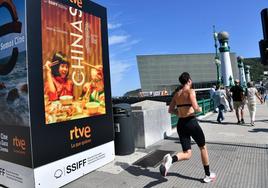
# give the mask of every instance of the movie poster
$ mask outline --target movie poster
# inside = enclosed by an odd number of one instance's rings
[[[27,75],[26,52],[25,22],[25,0],[7,0],[5,1],[0,1],[0,61],[0,107],[1,111],[0,116],[0,126],[20,126],[29,127],[29,115],[28,92]]]
[[[72,120],[106,114],[103,70],[102,47],[101,24],[101,19],[93,15],[61,3],[50,0],[42,0],[41,8],[42,24],[42,62],[43,70],[44,92],[45,124],[49,124]]]

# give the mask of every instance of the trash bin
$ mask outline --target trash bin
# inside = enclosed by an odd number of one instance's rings
[[[118,155],[127,155],[133,153],[135,148],[134,144],[133,127],[133,123],[132,116],[131,107],[129,104],[125,103],[121,103],[119,104],[113,105],[114,128],[115,132],[115,154]]]

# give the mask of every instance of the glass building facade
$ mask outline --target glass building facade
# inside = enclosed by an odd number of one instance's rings
[[[205,53],[201,54],[180,54],[158,55],[137,55],[137,61],[141,84],[141,88],[143,92],[154,91],[160,91],[165,89],[170,92],[174,91],[174,90],[179,84],[178,78],[181,73],[185,72],[189,72],[192,78],[194,84],[194,88],[206,88],[211,87],[211,84],[216,83],[217,79],[217,73],[216,66],[214,62],[215,54],[213,53]],[[232,61],[232,67],[234,78],[238,78],[238,71],[236,57],[236,53],[230,53],[231,63]]]

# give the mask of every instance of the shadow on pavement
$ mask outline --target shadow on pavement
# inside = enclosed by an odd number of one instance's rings
[[[264,146],[263,147],[261,146],[249,144],[242,144],[228,143],[213,142],[206,142],[206,144],[213,145],[221,145],[230,146],[245,147],[250,148],[263,149],[267,150],[268,148],[268,147]]]
[[[199,122],[204,123],[218,124],[217,121],[209,120],[198,120]]]
[[[174,140],[175,142],[174,143],[180,144],[181,143],[178,136],[176,137],[166,137],[165,140]],[[196,143],[195,142],[191,140],[191,145],[195,145]]]
[[[267,122],[268,124],[268,119],[263,119],[265,120],[257,120],[254,122]]]
[[[202,183],[204,183],[203,180],[204,179],[192,177],[183,175],[178,173],[168,173],[167,176],[173,176],[178,177],[184,179],[198,181]]]
[[[161,176],[159,172],[153,172],[146,168],[142,168],[135,166],[132,165],[124,170],[131,174],[135,176],[144,176],[155,179],[156,180],[149,182],[146,186],[145,184],[144,188],[151,188],[155,186],[168,181],[169,180],[162,176]],[[203,181],[204,180],[193,177],[186,176],[178,173],[168,173],[167,176],[173,176],[185,179],[192,180],[196,181],[203,182]],[[115,164],[121,166],[125,167],[123,166],[129,165],[127,163],[118,162]]]
[[[249,132],[256,133],[260,132],[264,132],[268,133],[268,129],[266,128],[254,128],[254,129],[247,131]]]
[[[165,140],[170,140],[179,141],[179,140],[178,136],[175,137],[167,136],[166,135]]]
[[[229,124],[234,125],[238,125],[236,122],[229,122],[223,121],[220,123],[219,123],[215,120],[216,121],[212,120],[199,120],[199,122],[204,123],[217,124],[222,125],[226,125],[224,124],[228,125],[226,124],[231,125]],[[238,124],[240,125],[242,124]]]

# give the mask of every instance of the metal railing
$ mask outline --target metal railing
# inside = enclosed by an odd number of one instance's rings
[[[212,99],[201,99],[203,100],[199,100],[198,103],[199,106],[202,107],[202,112],[196,113],[196,116],[204,115],[209,112],[214,110],[214,104]],[[172,128],[176,127],[178,119],[178,116],[177,116],[173,114],[171,114],[171,124]]]

